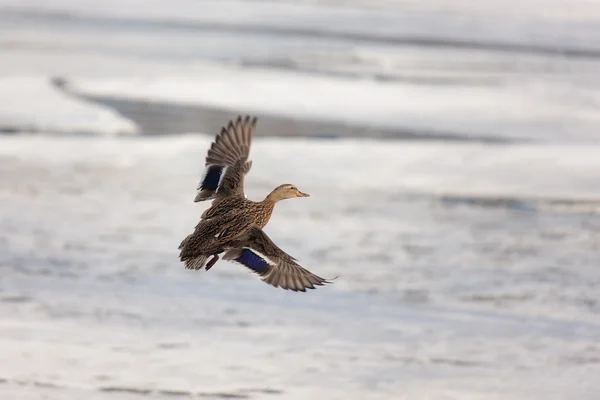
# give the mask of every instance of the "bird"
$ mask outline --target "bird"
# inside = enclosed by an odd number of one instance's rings
[[[331,279],[321,278],[298,264],[298,260],[291,256],[276,245],[263,230],[269,221],[277,202],[286,199],[310,196],[291,184],[283,184],[276,187],[261,201],[248,200],[244,190],[244,179],[253,164],[249,157],[252,138],[256,129],[257,117],[238,116],[236,120],[231,120],[224,126],[211,144],[205,160],[205,170],[198,186],[194,202],[212,200],[211,206],[204,211],[193,232],[184,239],[179,246],[179,257],[187,270],[211,269],[223,253],[223,260],[239,263],[258,275],[266,283],[276,288],[301,292],[331,283]]]

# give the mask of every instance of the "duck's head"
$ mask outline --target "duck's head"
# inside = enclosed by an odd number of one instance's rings
[[[309,194],[304,193],[298,190],[294,185],[290,184],[283,184],[274,189],[269,195],[268,198],[269,199],[276,202],[285,199],[293,198],[298,197],[309,197]]]

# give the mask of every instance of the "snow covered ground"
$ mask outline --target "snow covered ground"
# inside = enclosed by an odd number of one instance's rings
[[[100,105],[88,103],[80,99],[76,99],[58,90],[46,76],[21,76],[0,77],[0,98],[4,100],[0,112],[0,126],[10,131],[22,131],[50,133],[84,133],[109,135],[138,133],[135,123],[122,117],[116,112]]]
[[[15,103],[0,115],[0,125],[19,131],[32,130],[32,119],[55,132],[56,120],[43,116],[55,108],[64,113],[72,98],[47,85],[55,76],[64,79],[74,94],[224,108],[266,114],[426,132],[447,132],[467,136],[546,140],[579,140],[598,141],[600,96],[600,39],[597,27],[600,23],[600,7],[589,1],[568,2],[568,11],[558,17],[563,1],[545,2],[542,10],[533,2],[515,2],[512,8],[499,1],[482,2],[477,6],[444,1],[412,2],[329,2],[322,4],[283,2],[226,1],[214,2],[179,0],[175,3],[127,1],[0,1],[0,41],[3,57],[0,70],[5,79],[16,78],[2,87],[2,98]],[[64,131],[96,129],[98,133],[135,131],[131,121],[106,116],[107,110],[98,107],[83,126],[75,122],[85,114],[74,111],[73,127],[66,121]],[[52,104],[52,108],[40,110],[39,106],[16,108],[23,96],[39,99],[40,104]]]
[[[256,2],[252,1],[82,1],[0,0],[0,131],[0,161],[0,397],[13,399],[270,398],[299,399],[595,399],[600,391],[600,246],[600,105],[598,5],[587,1],[510,2],[403,1]],[[281,202],[266,230],[275,241],[310,270],[324,277],[340,276],[333,284],[302,295],[274,289],[238,265],[221,261],[207,273],[186,271],[178,261],[177,245],[193,228],[206,205],[191,202],[213,132],[166,132],[160,136],[145,136],[134,121],[80,95],[232,109],[271,115],[428,132],[450,131],[464,140],[389,140],[256,137],[252,150],[253,166],[245,184],[250,198],[260,199],[281,182],[293,183],[312,197]],[[469,141],[472,135],[521,140],[502,142]]]
[[[226,109],[244,109],[250,112],[327,121],[331,120],[349,123],[367,123],[372,127],[388,128],[403,127],[430,132],[458,132],[462,135],[498,138],[555,140],[574,139],[599,141],[600,115],[597,110],[600,105],[600,97],[589,99],[590,103],[582,106],[581,101],[565,101],[560,92],[569,90],[564,87],[549,87],[533,82],[523,85],[521,80],[493,88],[474,85],[470,87],[437,86],[423,87],[410,82],[377,82],[347,78],[320,77],[294,72],[275,72],[268,70],[247,70],[219,65],[198,67],[197,75],[159,78],[74,79],[70,88],[74,92],[89,95],[184,104],[217,106]]]
[[[0,153],[0,233],[0,264],[2,268],[0,349],[7,362],[0,365],[1,390],[18,398],[43,395],[53,398],[135,398],[147,393],[161,397],[167,392],[218,398],[233,395],[255,398],[324,396],[328,398],[556,398],[595,398],[600,362],[599,276],[597,267],[600,224],[597,203],[582,200],[598,196],[598,171],[594,148],[458,145],[267,139],[256,140],[252,154],[255,162],[247,183],[250,198],[258,199],[280,182],[293,182],[312,197],[287,201],[280,204],[266,231],[305,266],[325,277],[340,275],[334,284],[303,295],[274,290],[237,265],[220,261],[209,273],[186,272],[177,260],[177,245],[195,224],[204,207],[191,202],[208,138],[194,135],[124,139],[21,136],[3,137]],[[368,157],[378,158],[381,167],[365,162]]]

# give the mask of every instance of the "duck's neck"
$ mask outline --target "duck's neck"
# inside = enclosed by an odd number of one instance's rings
[[[261,202],[265,207],[265,208],[270,209],[272,210],[275,206],[275,204],[280,200],[270,194]]]
[[[278,200],[277,199],[273,199],[271,195],[269,195],[260,203],[262,206],[262,212],[259,217],[259,221],[257,221],[257,225],[259,225],[261,229],[267,224],[271,216],[275,206]]]
[[[270,192],[263,201],[263,203],[272,203],[273,207],[279,200],[280,202],[281,198],[280,194],[275,191]]]

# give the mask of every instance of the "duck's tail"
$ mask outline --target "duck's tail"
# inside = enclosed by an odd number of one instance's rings
[[[194,270],[198,270],[202,269],[205,265],[208,258],[209,257],[204,255],[201,255],[183,260],[185,264],[185,268],[187,269]]]
[[[188,246],[190,239],[193,235],[188,235],[181,243],[178,248],[180,252],[179,256],[181,261],[185,263],[185,269],[199,270],[203,268],[209,256],[202,254],[193,254],[194,252]]]

